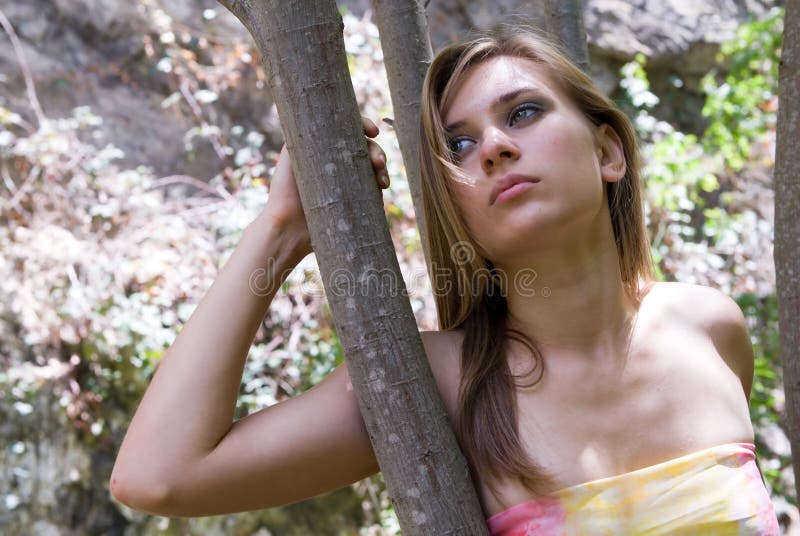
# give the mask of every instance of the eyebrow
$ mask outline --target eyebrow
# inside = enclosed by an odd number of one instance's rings
[[[530,86],[525,86],[503,94],[498,97],[492,104],[490,108],[491,111],[496,113],[499,108],[511,101],[515,99],[520,95],[526,93],[531,93],[540,94],[543,92],[538,88]],[[465,125],[466,121],[464,120],[460,120],[445,126],[444,128],[445,132],[449,133],[459,129]]]

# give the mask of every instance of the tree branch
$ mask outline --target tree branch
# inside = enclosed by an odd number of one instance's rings
[[[11,42],[20,65],[26,86],[26,92],[31,105],[40,127],[46,122],[46,118],[40,105],[35,89],[32,77],[19,40],[15,31],[12,25],[2,10],[0,8],[0,24],[8,35]]]

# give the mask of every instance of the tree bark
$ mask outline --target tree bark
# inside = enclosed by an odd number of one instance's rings
[[[545,0],[545,12],[546,30],[560,42],[570,57],[584,72],[588,72],[589,64],[588,52],[585,28],[583,20],[583,8],[581,0]]]
[[[420,177],[419,154],[420,102],[424,77],[432,59],[432,51],[424,8],[420,0],[397,2],[393,0],[372,0],[375,17],[379,30],[394,112],[394,126],[400,146],[409,185],[426,262],[430,261],[425,240],[427,231],[425,226]]]
[[[784,28],[779,69],[779,102],[774,179],[775,193],[775,245],[774,254],[778,303],[781,356],[786,403],[789,425],[789,436],[792,448],[796,490],[800,497],[800,70],[800,0],[786,0]]]
[[[334,0],[220,0],[248,28],[261,52],[291,158],[313,245],[356,396],[380,466],[405,535],[486,534],[486,523],[464,458],[459,449],[420,338],[385,219],[381,195],[375,183],[354,91],[349,77],[342,35],[343,23]]]

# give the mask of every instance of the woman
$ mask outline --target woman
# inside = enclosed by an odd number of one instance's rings
[[[452,292],[435,292],[441,330],[421,333],[433,372],[472,472],[491,531],[496,534],[653,533],[778,534],[777,520],[755,463],[748,405],[753,372],[753,356],[741,311],[731,299],[711,288],[652,281],[643,217],[635,136],[629,121],[582,73],[544,39],[531,32],[517,31],[446,48],[432,62],[423,93],[421,151],[425,208],[434,285]],[[112,474],[111,491],[117,499],[140,510],[170,516],[198,516],[258,509],[293,502],[344,486],[379,471],[344,365],[307,392],[231,423],[247,350],[278,286],[256,296],[247,287],[248,276],[274,258],[276,273],[285,273],[312,250],[288,157],[283,153],[273,175],[268,205],[255,221],[162,362],[128,430]],[[370,143],[377,180],[386,176],[383,152]],[[377,135],[374,125],[365,123],[366,134]]]

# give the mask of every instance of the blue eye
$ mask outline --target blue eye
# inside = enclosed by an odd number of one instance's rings
[[[469,146],[468,144],[473,143],[469,138],[462,137],[459,137],[448,140],[448,145],[454,160],[457,160],[458,158]]]
[[[512,126],[518,122],[529,118],[542,110],[542,106],[538,105],[539,104],[528,102],[530,103],[524,103],[512,109],[509,118],[509,124]]]

